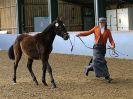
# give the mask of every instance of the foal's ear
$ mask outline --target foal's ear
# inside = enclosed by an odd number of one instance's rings
[[[62,21],[62,17],[59,17],[58,15],[57,20],[58,21]]]

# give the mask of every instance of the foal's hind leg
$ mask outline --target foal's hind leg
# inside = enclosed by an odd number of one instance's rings
[[[33,59],[28,59],[27,67],[33,79],[33,81],[34,81],[37,86],[38,84],[38,82],[32,70],[32,67]]]
[[[52,69],[49,63],[47,61],[47,68],[51,79],[52,87],[55,88],[56,88],[56,85],[53,77],[52,70]]]
[[[21,52],[15,56],[14,68],[13,81],[15,84],[16,82],[16,73],[19,61],[20,61],[22,53]]]

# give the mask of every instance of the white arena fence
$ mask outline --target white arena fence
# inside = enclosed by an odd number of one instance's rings
[[[86,48],[83,44],[79,39],[80,38],[75,37],[76,34],[80,32],[69,32],[70,34],[71,40],[74,44],[74,37],[75,39],[75,45],[72,53],[71,50],[71,45],[69,40],[65,41],[60,37],[58,36],[56,36],[53,46],[53,50],[52,53],[68,54],[81,55],[92,56],[92,52],[94,52],[90,49]],[[118,58],[133,59],[133,32],[112,32],[112,34],[116,44],[116,49],[121,52],[128,55],[129,56],[123,55],[120,54]],[[6,52],[9,48],[14,42],[17,36],[17,34],[0,34],[0,50],[6,50]],[[94,41],[94,36],[92,35],[86,37],[82,37],[82,39],[86,44],[87,46],[92,47],[93,47]],[[109,57],[110,57],[108,50],[106,56]],[[36,33],[32,33],[33,35]],[[110,45],[109,43],[108,41],[108,45]]]

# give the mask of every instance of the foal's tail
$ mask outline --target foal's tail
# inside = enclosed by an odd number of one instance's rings
[[[14,49],[13,50],[13,45],[9,48],[8,53],[8,55],[10,59],[15,60]]]

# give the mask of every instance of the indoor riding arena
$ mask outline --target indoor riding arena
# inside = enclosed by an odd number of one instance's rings
[[[0,99],[133,99],[133,42],[132,44],[133,36],[133,16],[132,12],[133,8],[133,0],[0,0]],[[106,59],[105,64],[103,62],[102,66],[99,61],[101,57],[99,56],[97,61],[95,61],[96,57],[95,53],[95,47],[96,43],[95,38],[95,33],[88,36],[80,36],[85,33],[86,33],[95,26],[100,27],[100,20],[101,16],[104,20],[108,28],[111,32],[113,40],[111,41],[110,36],[105,47],[106,53],[104,60]],[[106,63],[106,67],[110,75],[109,78],[111,79],[106,79],[106,76],[96,76],[97,72],[97,66],[105,72],[102,68]],[[93,70],[88,71],[88,77],[86,74],[87,66],[93,66]],[[17,66],[18,59],[19,54],[21,59],[18,64],[18,67],[15,74],[15,69]],[[102,33],[102,29],[100,32],[103,36],[106,32]],[[113,42],[115,43],[115,47],[113,47]],[[33,73],[30,67],[32,65]],[[51,46],[53,47],[52,52],[51,51]],[[101,55],[100,52],[96,55]],[[45,70],[46,72],[46,80],[45,77]],[[22,57],[20,56],[22,51]],[[101,39],[103,40],[105,36]],[[95,65],[99,63],[100,65]]]

